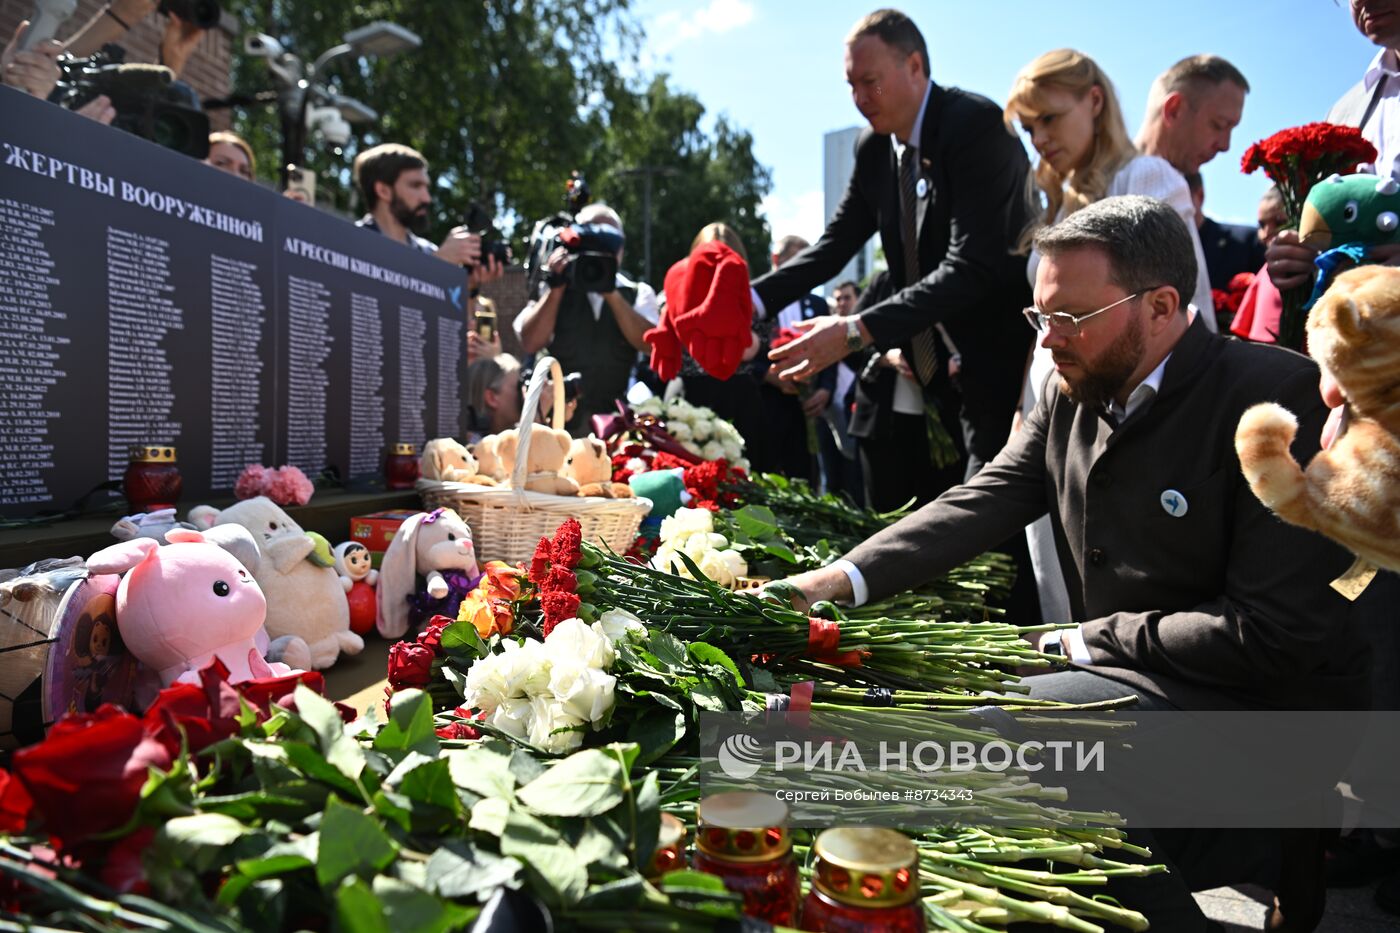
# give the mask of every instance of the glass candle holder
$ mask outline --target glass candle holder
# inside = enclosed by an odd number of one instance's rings
[[[385,479],[387,488],[391,490],[404,490],[413,489],[419,476],[419,458],[417,445],[410,443],[396,443],[385,460]]]
[[[176,450],[173,446],[153,445],[144,445],[131,448],[129,462],[123,477],[122,489],[132,513],[151,512],[167,508],[174,508],[182,491],[182,480],[176,461]]]
[[[646,873],[649,880],[657,880],[669,872],[685,868],[685,852],[686,830],[684,824],[672,814],[662,813],[661,824],[656,848]]]
[[[927,929],[919,894],[918,853],[911,840],[894,830],[876,827],[844,827],[823,831],[814,842],[811,888],[802,906],[802,930],[838,933],[922,933]]]
[[[755,792],[732,792],[710,795],[699,804],[694,865],[695,869],[720,877],[727,890],[742,896],[744,914],[777,925],[791,926],[796,920],[800,892],[797,867],[791,851],[791,840],[786,826],[787,810],[786,805],[769,795]]]

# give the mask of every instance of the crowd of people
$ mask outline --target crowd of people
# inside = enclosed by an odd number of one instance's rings
[[[1283,290],[1311,280],[1314,255],[1286,225],[1278,191],[1262,195],[1256,228],[1221,224],[1206,216],[1200,167],[1228,149],[1251,88],[1243,73],[1218,55],[1193,55],[1167,67],[1151,86],[1143,127],[1132,137],[1110,77],[1084,52],[1052,50],[1024,65],[1003,104],[933,80],[926,42],[911,18],[888,8],[862,18],[845,39],[845,74],[865,121],[846,195],[817,241],[784,234],[771,249],[771,272],[751,278],[748,245],[722,220],[704,227],[659,290],[618,273],[610,287],[579,288],[566,273],[568,249],[550,252],[536,290],[510,320],[524,355],[550,354],[581,377],[570,394],[569,430],[581,436],[620,400],[675,390],[736,424],[755,469],[805,478],[882,512],[913,504],[912,513],[826,568],[793,578],[800,601],[858,604],[917,585],[991,548],[1017,556],[1024,586],[1008,607],[1018,621],[1073,623],[1042,638],[1040,648],[1074,662],[1068,671],[1028,678],[1033,696],[1082,703],[1133,696],[1146,709],[1394,709],[1400,702],[1395,576],[1382,571],[1354,601],[1328,586],[1352,563],[1346,551],[1320,536],[1277,521],[1244,486],[1234,448],[1235,427],[1250,404],[1276,400],[1300,416],[1294,456],[1306,463],[1344,399],[1319,392],[1319,369],[1306,357],[1274,348]],[[1166,931],[1210,928],[1190,892],[1227,883],[1258,881],[1275,890],[1274,929],[1310,929],[1322,905],[1313,876],[1335,884],[1365,883],[1400,869],[1400,838],[1370,832],[1337,841],[1326,834],[1135,831],[1171,873],[1112,881],[1108,890]],[[431,194],[426,159],[409,147],[387,143],[360,153],[353,172],[367,212],[358,225],[467,269],[475,316],[480,286],[502,275],[475,233],[457,227],[438,245],[422,238]],[[1380,152],[1374,172],[1400,176],[1400,2],[1349,0],[1355,24],[1379,51],[1327,119],[1359,128]],[[471,434],[495,433],[519,419],[526,360],[504,353],[498,331],[468,326],[468,421]],[[5,55],[4,82],[43,96],[53,49]],[[252,179],[253,151],[230,132],[210,137],[209,165]],[[866,282],[834,281],[855,253],[878,234],[888,266]],[[573,219],[622,232],[622,218],[596,203]],[[1400,913],[1400,874],[1378,887],[1380,906]],[[1242,274],[1250,278],[1237,308],[1219,303]],[[815,291],[835,282],[829,303]],[[1363,798],[1367,776],[1351,781]]]

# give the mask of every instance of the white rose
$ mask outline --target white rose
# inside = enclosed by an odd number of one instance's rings
[[[531,712],[531,700],[522,698],[507,699],[487,717],[486,723],[517,739],[525,739],[529,731]]]
[[[688,578],[689,574],[684,564],[677,555],[677,550],[669,544],[663,544],[652,558],[651,565],[654,569]]]
[[[728,570],[736,577],[747,576],[748,570],[747,563],[739,552],[734,550],[727,550],[719,552],[720,557],[724,562]]]
[[[474,662],[467,672],[464,691],[464,705],[490,713],[494,712],[503,702],[509,698],[511,689],[506,680],[505,663],[506,655],[489,655]]]
[[[683,442],[692,440],[694,435],[690,425],[683,421],[677,420],[667,421],[667,431],[679,442]]]
[[[714,433],[714,421],[704,418],[697,418],[691,425],[694,435],[694,439],[698,442],[703,444],[711,439]]]
[[[707,420],[712,421],[716,419],[716,413],[710,407],[699,406],[694,409],[696,417]]]
[[[529,700],[530,712],[528,740],[531,744],[548,752],[559,753],[570,751],[579,747],[583,740],[583,732],[576,727],[584,726],[584,720],[567,714],[558,700],[546,693]],[[559,732],[562,728],[570,731]]]
[[[607,638],[615,644],[635,633],[645,634],[645,625],[640,618],[625,610],[619,609],[611,609],[602,613],[598,622]]]
[[[711,440],[702,447],[702,456],[707,460],[717,460],[725,457],[725,450],[722,443],[715,440]]]
[[[724,441],[723,446],[724,458],[731,464],[736,463],[742,456],[742,448],[738,443],[731,441]]]
[[[577,619],[569,619],[561,622],[552,630],[545,643],[545,648],[550,655],[553,664],[583,663],[591,667],[605,670],[611,666],[615,657],[611,642],[603,633],[601,626],[595,628]]]
[[[640,414],[658,416],[663,412],[663,403],[661,399],[656,397],[652,397],[639,404],[634,407],[634,412]]]
[[[706,509],[679,508],[671,515],[662,520],[659,536],[662,543],[669,543],[696,532],[709,533],[713,531],[713,514]]]
[[[532,696],[547,688],[551,659],[541,642],[528,638],[523,644],[519,645],[512,641],[505,641],[506,653],[501,656],[508,697]]]
[[[581,663],[556,663],[552,670],[550,691],[559,702],[564,713],[597,726],[605,720],[613,708],[616,677]]]
[[[686,442],[682,442],[682,447],[694,456],[702,456],[701,447],[693,441],[688,441]]]
[[[722,586],[731,587],[735,581],[735,576],[723,555],[732,552],[710,551],[704,554],[698,562],[700,569],[708,578]]]
[[[743,440],[732,423],[722,420],[716,420],[714,425],[716,438],[726,443],[730,442],[742,444]]]

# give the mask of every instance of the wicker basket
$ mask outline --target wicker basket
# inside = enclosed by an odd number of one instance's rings
[[[651,511],[652,502],[644,498],[609,498],[553,495],[525,490],[523,486],[533,423],[547,374],[555,392],[551,418],[556,429],[563,428],[565,407],[562,370],[556,360],[547,356],[538,360],[522,407],[517,454],[509,488],[419,479],[416,486],[427,510],[443,507],[454,510],[471,528],[477,554],[484,560],[502,560],[513,563],[528,562],[542,536],[552,535],[560,523],[571,516],[579,520],[584,540],[605,545],[621,554],[633,544],[641,520]]]

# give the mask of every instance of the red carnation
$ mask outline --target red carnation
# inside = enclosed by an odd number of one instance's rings
[[[560,567],[555,567],[550,570],[548,578],[542,589],[545,593],[554,592],[575,592],[577,588],[577,578],[574,572]]]
[[[541,604],[543,612],[543,634],[547,638],[557,624],[565,620],[576,617],[581,603],[580,599],[576,594],[559,591],[545,593],[541,598]]]
[[[576,567],[581,559],[581,551],[582,535],[581,526],[577,519],[570,517],[557,528],[552,544],[551,555],[553,563],[568,568]]]
[[[528,578],[538,586],[543,586],[548,575],[551,561],[551,540],[547,537],[541,537],[532,557]]]
[[[147,735],[141,720],[111,704],[104,704],[95,713],[70,715],[56,723],[42,743],[14,752],[13,768],[42,814],[45,828],[69,847],[87,838],[116,829],[127,822],[135,810],[151,767],[167,771],[173,759],[163,743]]]
[[[390,686],[396,690],[426,686],[431,681],[432,667],[435,656],[431,649],[419,644],[401,641],[391,646],[388,657],[387,676]]]

